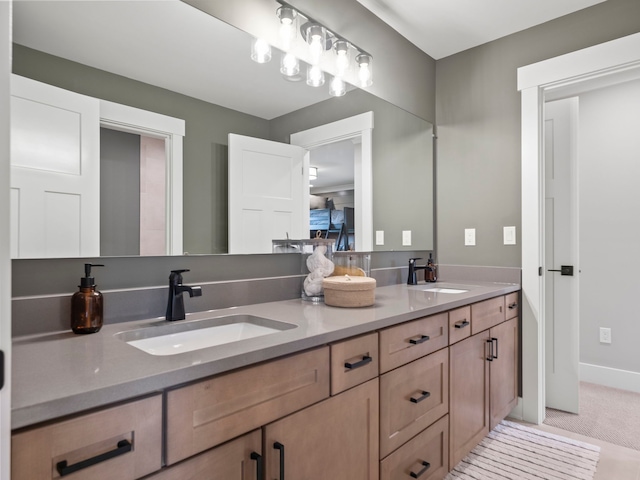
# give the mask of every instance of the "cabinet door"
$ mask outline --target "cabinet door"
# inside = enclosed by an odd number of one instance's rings
[[[448,412],[449,405],[449,390],[448,386],[449,356],[447,349],[443,349],[385,374],[380,379],[380,453],[383,458]]]
[[[449,468],[453,468],[489,431],[489,367],[490,363],[487,359],[489,352],[489,331],[474,335],[453,345],[449,348],[450,354],[450,456]]]
[[[259,475],[258,462],[261,462],[261,430],[256,430],[250,433],[168,468],[157,474],[147,478],[147,480],[262,480]]]
[[[378,378],[368,382],[275,422],[264,427],[264,449],[266,464],[267,479],[310,480],[375,480],[379,479],[378,446],[379,423]]]
[[[490,376],[491,414],[490,429],[492,429],[510,413],[517,403],[518,391],[518,322],[516,317],[491,329],[490,333],[493,344],[494,356],[490,366]]]

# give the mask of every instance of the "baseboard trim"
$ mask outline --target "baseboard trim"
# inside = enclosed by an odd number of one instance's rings
[[[582,381],[640,393],[640,373],[584,363],[580,363],[580,380]]]

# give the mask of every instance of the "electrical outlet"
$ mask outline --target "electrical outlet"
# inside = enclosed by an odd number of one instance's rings
[[[406,231],[402,231],[402,245],[405,246],[411,246],[412,242],[411,237],[411,232],[409,229],[408,231],[404,230]]]
[[[612,343],[612,339],[611,328],[600,327],[600,343],[610,344]]]
[[[384,245],[384,231],[379,230],[375,232],[376,234],[376,245]]]
[[[476,229],[474,228],[469,228],[464,230],[465,238],[465,246],[475,246],[476,244]]]

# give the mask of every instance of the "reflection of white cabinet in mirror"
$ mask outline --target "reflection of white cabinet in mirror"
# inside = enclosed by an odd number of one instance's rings
[[[166,228],[165,251],[152,254],[182,254],[182,147],[185,125],[183,120],[89,97],[14,75],[12,79],[11,217],[12,227],[12,258],[96,257],[101,255],[100,238],[100,127],[144,135],[163,141],[166,160],[166,181],[165,220]]]

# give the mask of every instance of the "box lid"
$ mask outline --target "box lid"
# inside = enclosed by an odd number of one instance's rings
[[[333,276],[324,278],[323,283],[323,289],[330,289],[346,291],[354,291],[371,290],[376,287],[376,279],[369,277],[343,275],[345,276]]]

